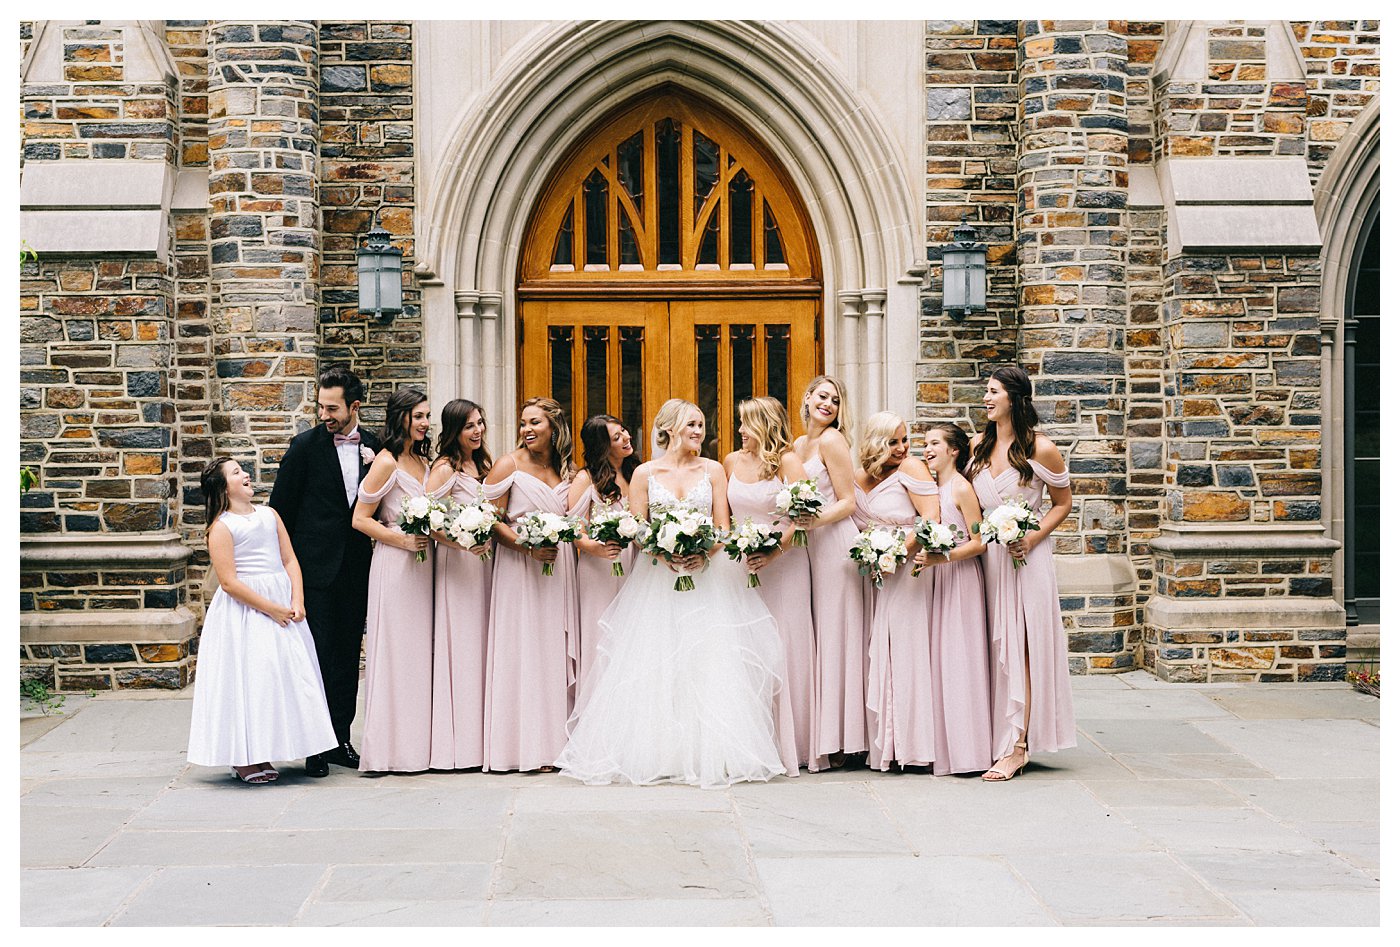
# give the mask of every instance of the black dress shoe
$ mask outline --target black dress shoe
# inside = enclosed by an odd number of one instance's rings
[[[305,771],[308,777],[318,778],[328,776],[329,768],[325,755],[314,755],[306,758]]]
[[[338,747],[320,755],[326,762],[353,769],[359,769],[360,757],[351,743],[347,740]]]

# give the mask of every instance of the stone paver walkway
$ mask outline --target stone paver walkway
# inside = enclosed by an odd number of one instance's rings
[[[710,792],[684,787],[583,787],[561,776],[445,773],[367,778],[335,766],[326,780],[307,780],[296,765],[271,787],[244,787],[224,773],[184,762],[191,694],[104,696],[70,701],[64,719],[21,721],[21,923],[27,925],[1081,925],[1085,924],[1374,925],[1379,923],[1379,702],[1340,684],[1168,685],[1136,673],[1074,679],[1080,746],[1033,762],[1023,777],[1003,786],[968,778],[842,771]]]

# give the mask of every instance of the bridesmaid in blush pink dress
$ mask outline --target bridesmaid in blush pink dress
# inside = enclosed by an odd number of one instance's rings
[[[417,388],[400,388],[388,399],[381,449],[361,484],[352,522],[354,528],[376,540],[368,582],[364,729],[359,768],[363,772],[418,772],[429,768],[432,713],[433,647],[433,558],[418,563],[416,553],[429,550],[429,537],[404,534],[397,524],[404,498],[424,495],[428,473],[430,410],[426,394]]]
[[[439,771],[481,767],[483,760],[482,749],[486,640],[492,561],[479,558],[490,549],[490,544],[467,549],[435,531],[434,634],[430,767]],[[455,399],[444,405],[436,459],[428,480],[428,493],[436,499],[449,498],[460,504],[477,503],[492,460],[484,444],[486,427],[481,407],[466,399]]]
[[[986,547],[979,535],[968,528],[982,517],[976,493],[960,472],[960,466],[971,454],[967,435],[955,424],[940,421],[926,431],[924,460],[938,482],[941,522],[961,529],[966,538],[948,554],[930,554],[920,549],[915,560],[933,571],[932,656],[936,730],[935,775],[986,771],[992,763],[991,706],[984,581],[981,557]]]
[[[868,765],[873,769],[887,771],[891,765],[927,766],[936,760],[936,723],[930,650],[932,585],[927,575],[915,576],[908,560],[893,573],[883,577],[883,587],[873,590],[874,605],[869,624],[869,677],[867,687],[870,747]],[[879,412],[865,421],[859,446],[860,471],[855,475],[860,517],[866,524],[902,528],[910,557],[918,546],[913,532],[919,519],[938,517],[938,487],[924,464],[910,456],[908,428],[900,417],[890,412]]]
[[[831,757],[832,766],[843,765],[846,754],[863,752],[867,749],[865,695],[867,654],[865,584],[848,555],[859,531],[850,519],[855,508],[854,473],[844,415],[845,390],[839,381],[828,376],[815,377],[802,398],[802,416],[807,431],[793,445],[807,477],[815,479],[827,505],[812,522],[797,524],[807,529],[812,583],[815,650],[813,707],[814,753]]]
[[[486,695],[484,723],[483,771],[551,771],[565,743],[572,669],[577,659],[577,594],[574,550],[567,548],[528,548],[520,545],[509,523],[495,526],[497,545],[488,623]],[[569,480],[572,473],[572,437],[562,407],[550,398],[531,398],[521,407],[518,446],[494,464],[486,481],[486,495],[504,510],[510,522],[533,510],[566,514]],[[542,575],[542,563],[555,562],[554,575]]]
[[[787,686],[780,695],[776,716],[778,747],[785,766],[794,774],[799,764],[814,772],[828,767],[826,756],[816,752],[812,727],[814,639],[810,562],[807,547],[790,545],[795,528],[789,523],[784,530],[780,549],[747,557],[746,567],[761,577],[761,584],[756,590],[774,617],[784,645],[787,667]],[[774,398],[762,397],[743,401],[738,407],[741,450],[730,453],[722,462],[727,475],[727,494],[733,523],[737,526],[747,518],[764,525],[779,525],[774,500],[784,483],[805,479],[805,471],[791,448],[791,432],[785,408]]]
[[[1077,745],[1068,671],[1066,636],[1061,621],[1050,534],[1066,518],[1071,506],[1070,479],[1060,452],[1049,438],[1037,432],[1030,379],[1020,367],[1004,366],[991,373],[984,396],[988,425],[973,441],[969,476],[984,512],[1018,495],[1039,511],[1048,487],[1052,507],[1040,516],[1040,529],[1011,545],[990,544],[984,556],[991,651],[993,756],[998,762],[982,776],[989,781],[1004,781],[1018,774],[1033,751],[1053,751]],[[1025,564],[1015,569],[1013,557]]]
[[[627,511],[631,475],[639,463],[634,454],[631,435],[621,420],[609,415],[596,415],[585,421],[580,430],[585,468],[575,475],[569,493],[569,515],[578,517],[585,526],[594,515],[604,510]],[[600,634],[598,619],[622,587],[636,554],[636,546],[598,543],[584,536],[574,544],[577,552],[578,618],[578,656],[572,678],[575,687],[574,704],[584,700],[582,690],[597,651]],[[614,562],[622,565],[625,574],[620,577],[614,574]]]

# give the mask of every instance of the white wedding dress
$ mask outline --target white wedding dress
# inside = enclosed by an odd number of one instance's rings
[[[778,693],[785,684],[784,650],[774,620],[758,593],[746,587],[744,569],[719,551],[704,572],[694,575],[695,589],[681,592],[672,590],[677,575],[664,563],[639,554],[619,594],[599,618],[600,638],[596,659],[581,692],[587,696],[570,718],[570,737],[558,761],[561,773],[591,784],[626,782],[641,785],[673,781],[712,789],[743,781],[763,781],[788,771],[780,760],[773,720]],[[681,505],[711,514],[713,492],[707,475],[680,500],[654,478],[647,480],[650,509]]]

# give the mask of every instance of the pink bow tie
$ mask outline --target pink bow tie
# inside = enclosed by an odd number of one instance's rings
[[[336,447],[346,444],[358,444],[362,441],[358,429],[347,435],[337,434],[333,435],[333,442]]]

